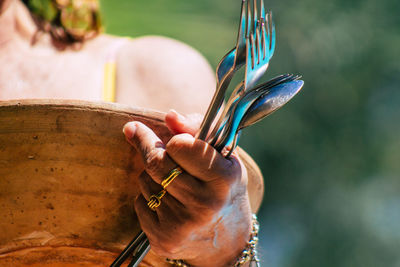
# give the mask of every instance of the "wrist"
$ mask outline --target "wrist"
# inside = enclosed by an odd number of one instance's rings
[[[258,260],[256,247],[258,242],[258,236],[259,224],[257,218],[255,214],[253,214],[251,228],[249,235],[248,241],[241,247],[241,252],[237,253],[233,256],[227,254],[222,251],[217,251],[216,255],[205,255],[200,259],[193,259],[186,262],[182,260],[173,260],[167,259],[168,262],[175,266],[187,267],[191,267],[222,266],[227,266],[242,267],[253,266],[254,262],[258,267]],[[229,255],[227,258],[226,255]]]

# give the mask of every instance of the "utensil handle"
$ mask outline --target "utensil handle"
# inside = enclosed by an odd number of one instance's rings
[[[148,244],[148,240],[146,236],[143,231],[140,231],[125,248],[109,267],[120,267],[126,260],[131,254],[137,255],[140,251],[140,250],[147,241]],[[145,250],[141,252],[144,255],[140,258],[142,259],[143,258],[145,254],[147,254],[148,250]],[[138,252],[134,253],[134,252],[136,250]]]
[[[131,261],[128,265],[128,267],[137,267],[143,259],[150,249],[150,246],[149,241],[146,236],[144,241],[140,246],[137,251],[134,255],[132,260]]]
[[[218,112],[219,109],[222,104],[221,97],[218,96],[218,90],[217,90],[208,108],[200,127],[200,130],[197,135],[197,139],[204,140],[206,140],[209,130],[213,120]],[[221,99],[217,103],[218,98]]]
[[[228,75],[222,80],[220,84],[217,84],[217,88],[215,92],[212,100],[208,108],[200,127],[200,130],[197,135],[196,138],[202,140],[206,140],[208,133],[212,123],[214,120],[221,106],[222,106],[225,95],[226,90],[231,80],[233,75],[233,71],[230,71]]]

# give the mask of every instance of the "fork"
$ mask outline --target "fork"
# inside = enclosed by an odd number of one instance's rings
[[[272,21],[272,16],[270,12],[266,17],[263,0],[261,0],[261,17],[259,21],[257,18],[257,0],[253,0],[254,3],[253,8],[253,25],[248,22],[247,27],[248,25],[246,40],[246,69],[244,91],[252,90],[251,89],[267,70],[270,58],[271,58],[274,52],[275,44],[275,28]],[[250,3],[248,3],[248,19],[250,20],[251,16],[250,11]],[[252,25],[253,29],[249,29]],[[268,29],[265,27],[268,26]]]
[[[242,86],[238,87],[237,95],[232,95],[230,101],[228,99],[228,104],[232,104],[234,110],[229,118],[227,117],[225,112],[223,119],[227,120],[225,124],[226,128],[220,135],[215,135],[211,142],[216,148],[220,152],[225,145],[231,143],[234,136],[230,135],[233,126],[232,123],[235,123],[234,115],[238,113],[241,114],[247,109],[252,102],[262,94],[262,90],[255,90],[255,93],[251,90],[266,71],[268,67],[269,61],[273,54],[275,47],[275,30],[273,25],[271,12],[266,18],[263,1],[261,0],[261,11],[260,9],[261,17],[259,21],[257,17],[257,0],[253,0],[253,23],[249,23],[251,20],[251,9],[249,1],[248,4],[248,17],[246,41],[246,68],[245,79]],[[217,123],[216,131],[221,132],[219,123]],[[229,112],[230,107],[226,106],[225,111]],[[266,27],[266,22],[268,26],[268,30]]]
[[[239,69],[245,64],[246,60],[246,22],[247,20],[245,8],[246,2],[248,0],[242,0],[241,9],[240,21],[238,34],[236,46],[222,58],[216,69],[217,87],[212,100],[208,108],[200,127],[200,130],[197,135],[197,139],[206,140],[210,127],[216,116],[223,102],[226,90],[235,72]]]
[[[266,15],[263,0],[261,0],[260,15],[260,20],[258,20],[257,0],[253,0],[253,17],[252,19],[250,2],[247,3],[247,7],[246,40],[246,69],[245,80],[236,87],[228,100],[224,110],[207,140],[211,145],[215,145],[222,130],[228,118],[226,116],[229,112],[233,104],[247,91],[251,90],[257,82],[267,70],[269,61],[274,53],[275,45],[275,28],[272,21],[272,16],[270,12]]]

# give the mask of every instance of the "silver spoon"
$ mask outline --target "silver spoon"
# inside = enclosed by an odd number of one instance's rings
[[[231,98],[226,105],[224,112],[221,116],[218,121],[207,140],[207,142],[214,146],[220,137],[236,105],[238,100],[245,94],[244,89],[244,81],[240,82],[232,94],[236,96]],[[252,90],[258,91],[262,90],[261,94],[263,94],[265,91],[278,84],[298,79],[300,77],[290,74],[285,74],[276,77],[260,85]]]
[[[249,109],[245,114],[242,119],[238,128],[240,130],[247,127],[252,125],[257,122],[269,115],[284,105],[298,93],[304,85],[304,81],[300,80],[294,80],[276,86],[271,88],[267,93],[259,98]]]
[[[239,131],[247,127],[252,125],[257,122],[269,115],[283,106],[299,92],[304,85],[304,81],[300,80],[294,80],[278,84],[269,89],[255,100],[247,110],[241,118],[239,114],[234,120],[236,121],[240,120],[239,124],[235,123],[232,125],[239,125],[236,127],[232,127],[227,135],[227,138],[225,138],[225,142],[218,146],[221,147],[232,146],[227,156],[228,157],[230,156],[237,144],[238,135]],[[236,112],[232,115],[235,117]]]

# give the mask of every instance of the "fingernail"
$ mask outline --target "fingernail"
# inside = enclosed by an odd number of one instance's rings
[[[129,139],[130,139],[134,136],[136,129],[136,124],[133,122],[128,122],[130,123],[126,123],[123,128],[123,132],[125,136]]]

